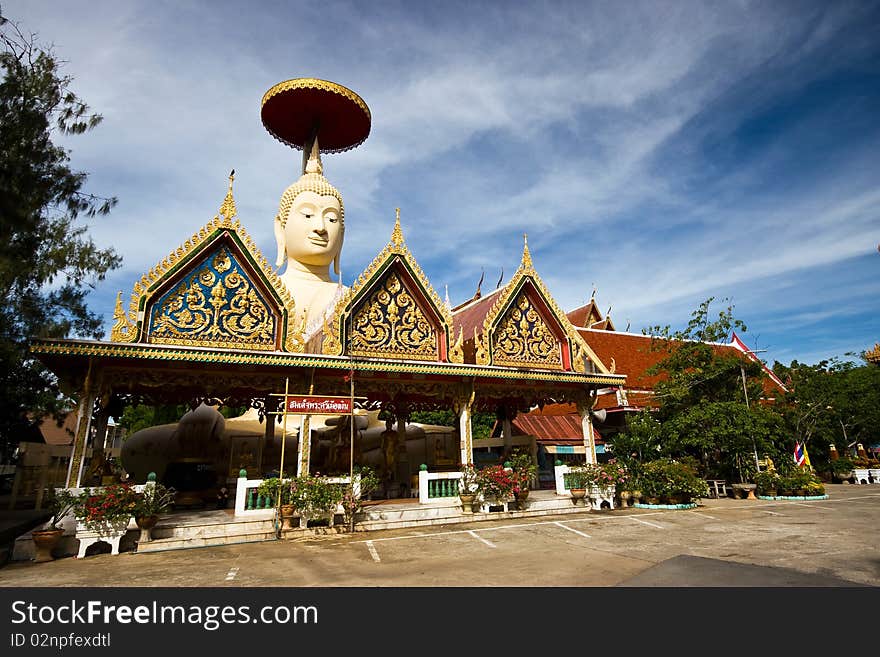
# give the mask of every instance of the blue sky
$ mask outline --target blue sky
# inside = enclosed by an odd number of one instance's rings
[[[236,169],[235,195],[241,221],[270,261],[275,257],[272,222],[282,190],[299,176],[300,154],[272,139],[259,122],[260,99],[267,88],[284,79],[315,76],[351,87],[372,111],[372,134],[357,150],[324,157],[325,174],[346,199],[346,240],[342,257],[344,283],[350,284],[388,240],[398,206],[409,247],[442,298],[447,285],[453,304],[471,297],[485,268],[484,292],[517,269],[526,232],[535,266],[561,307],[569,311],[587,301],[595,285],[597,301],[622,331],[658,324],[685,325],[692,310],[708,297],[729,298],[750,330],[740,337],[770,362],[812,362],[870,348],[880,340],[880,5],[876,2],[299,2],[79,2],[3,1],[2,13],[56,48],[77,93],[105,118],[96,131],[67,140],[75,167],[90,173],[87,191],[120,198],[111,214],[90,223],[96,242],[116,248],[125,263],[92,293],[90,306],[107,318],[108,334],[116,291],[128,301],[134,281],[214,216],[226,191],[228,172]]]

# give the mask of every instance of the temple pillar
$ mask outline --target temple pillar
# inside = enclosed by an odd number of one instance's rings
[[[596,399],[595,391],[589,391],[583,399],[577,401],[577,409],[581,419],[582,431],[585,450],[585,463],[597,463],[591,412]]]
[[[258,441],[256,456],[255,460],[257,471],[254,476],[261,479],[264,471],[263,464],[263,457],[265,446],[271,442],[274,438],[276,417],[269,412],[273,409],[275,401],[273,397],[267,396],[264,401],[265,416],[266,422],[263,435]]]
[[[303,415],[301,418],[298,436],[297,471],[297,476],[309,475],[310,471],[311,442],[310,415]],[[314,375],[315,371],[313,367],[310,372],[310,378],[308,390],[309,395],[314,394]]]
[[[80,487],[81,483],[85,452],[91,431],[94,407],[97,397],[98,386],[94,383],[95,375],[93,371],[93,361],[90,359],[86,376],[78,396],[79,400],[77,407],[77,421],[68,469],[66,483],[66,488]]]
[[[298,440],[297,476],[309,475],[310,470],[311,436],[310,421],[311,415],[303,415],[301,418]]]
[[[469,464],[473,464],[473,442],[471,416],[475,395],[472,379],[469,383],[464,386],[455,400],[453,409],[458,417],[458,424],[460,439],[460,464],[463,466]]]
[[[505,460],[509,458],[512,452],[512,421],[516,416],[516,411],[507,406],[503,406],[499,410],[498,416],[501,421],[502,425],[503,451]]]

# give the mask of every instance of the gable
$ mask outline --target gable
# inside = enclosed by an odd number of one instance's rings
[[[287,290],[235,217],[231,175],[229,190],[217,216],[154,267],[135,284],[128,312],[124,312],[120,291],[117,296],[111,340],[118,342],[210,347],[264,351],[271,350],[301,352],[303,348],[302,328],[291,326],[289,320],[293,315],[294,303]]]
[[[523,367],[536,367],[550,369],[570,369],[570,352],[564,329],[555,317],[551,314],[534,285],[526,278],[518,291],[510,295],[507,306],[499,313],[489,333],[489,342],[491,354],[491,365]]]
[[[451,345],[451,316],[448,308],[442,303],[404,242],[398,211],[391,240],[361,275],[353,288],[346,293],[323,328],[320,351],[327,355],[352,355],[368,357],[462,363],[461,340]]]
[[[269,295],[235,247],[225,231],[179,274],[158,287],[146,306],[145,342],[160,344],[190,345],[259,350],[280,350],[280,339],[284,318],[282,310]]]

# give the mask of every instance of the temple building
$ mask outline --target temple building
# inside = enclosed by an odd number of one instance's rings
[[[287,265],[278,275],[248,234],[237,215],[231,174],[228,192],[215,217],[186,237],[135,284],[127,308],[118,294],[110,341],[36,339],[30,348],[79,400],[66,485],[83,485],[89,451],[102,446],[90,443],[93,435],[103,435],[110,417],[126,404],[189,403],[193,414],[170,431],[155,430],[143,439],[133,436],[121,456],[124,468],[139,480],[158,467],[159,451],[168,466],[194,462],[226,479],[240,468],[287,473],[349,472],[356,463],[376,466],[392,491],[405,496],[422,463],[454,468],[475,461],[470,417],[477,411],[490,411],[499,418],[502,453],[508,454],[514,445],[513,422],[534,408],[568,403],[576,415],[584,461],[597,459],[592,411],[601,390],[624,386],[627,378],[607,366],[555,301],[539,276],[524,237],[520,265],[508,284],[455,310],[443,303],[406,244],[399,211],[389,225],[390,240],[349,289],[337,279],[346,219],[342,195],[323,175],[322,154],[341,152],[361,144],[369,133],[371,117],[365,102],[353,92],[332,82],[305,78],[280,82],[264,94],[260,113],[270,135],[303,153],[302,175],[283,192],[273,224],[277,246],[276,266]],[[457,419],[456,428],[413,427],[408,418],[414,410],[450,409]],[[308,398],[314,409],[349,399],[357,409],[337,415],[287,412],[292,397]],[[241,418],[218,418],[217,403],[252,409]]]

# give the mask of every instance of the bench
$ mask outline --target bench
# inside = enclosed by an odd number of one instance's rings
[[[728,485],[726,480],[708,479],[706,481],[709,487],[709,495],[714,498],[727,497],[728,495]]]

